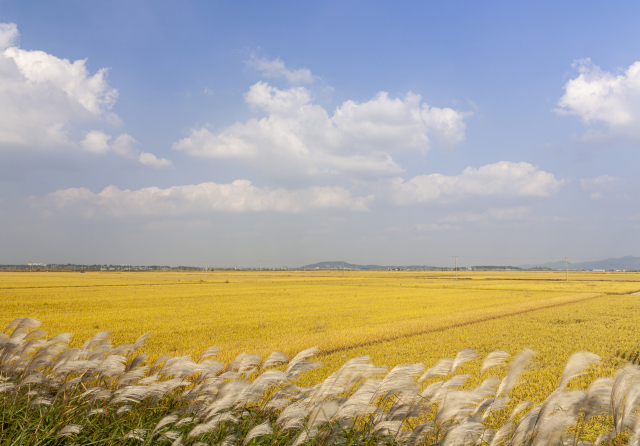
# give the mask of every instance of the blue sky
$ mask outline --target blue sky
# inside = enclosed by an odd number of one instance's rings
[[[640,7],[636,2],[166,2],[0,2],[0,228],[0,263],[53,262],[158,263],[225,266],[296,266],[322,260],[345,260],[359,263],[448,265],[457,254],[462,265],[542,262],[567,256],[575,261],[640,253],[637,167],[640,136],[640,30],[636,21]]]

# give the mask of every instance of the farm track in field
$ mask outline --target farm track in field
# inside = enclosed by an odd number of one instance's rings
[[[518,305],[511,309],[503,307],[499,307],[494,309],[486,309],[462,314],[459,320],[450,320],[436,327],[431,327],[420,330],[416,330],[395,335],[386,336],[382,335],[377,339],[364,341],[359,343],[346,346],[329,347],[321,348],[319,352],[320,355],[326,355],[338,352],[351,350],[356,348],[375,345],[387,342],[430,333],[434,333],[447,330],[453,328],[471,325],[492,320],[496,320],[513,316],[550,308],[559,307],[575,303],[609,296],[610,294],[599,293],[593,294],[565,296],[541,303],[537,305],[532,303],[522,305]],[[424,318],[424,322],[430,321],[434,318]],[[378,325],[376,329],[381,330],[384,325]],[[640,292],[630,294],[640,295]],[[520,308],[526,305],[526,308]]]

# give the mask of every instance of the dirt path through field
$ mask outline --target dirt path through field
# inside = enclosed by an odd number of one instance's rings
[[[341,329],[340,333],[334,331],[331,336],[334,344],[330,345],[331,341],[327,339],[328,343],[320,342],[320,356],[364,346],[372,345],[418,335],[441,331],[453,328],[521,314],[554,307],[561,306],[606,296],[606,294],[585,293],[581,294],[564,296],[539,302],[532,302],[497,308],[491,308],[454,314],[439,319],[431,318],[422,318],[405,321],[400,324],[386,324],[369,327],[360,327],[356,330]],[[339,343],[335,343],[335,339],[347,340]]]

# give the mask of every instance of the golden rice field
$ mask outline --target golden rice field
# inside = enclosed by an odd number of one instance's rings
[[[88,444],[154,444],[158,440],[183,445],[231,444],[305,444],[310,443],[391,444],[500,445],[510,436],[509,444],[623,444],[640,444],[640,420],[635,414],[640,407],[640,366],[625,366],[629,361],[640,362],[640,273],[571,273],[569,282],[558,272],[510,272],[454,274],[438,272],[314,272],[116,273],[0,273],[0,325],[17,318],[0,337],[0,400],[7,418],[0,427],[0,441],[42,445],[75,436]],[[70,346],[65,335],[43,341],[38,322],[21,316],[35,317],[50,334],[75,333]],[[220,346],[222,353],[210,349],[205,353],[223,361],[189,361],[183,354],[196,359],[210,346]],[[141,348],[151,356],[131,354],[143,345],[135,339],[148,330],[153,334]],[[317,344],[320,366],[307,360],[316,350],[296,353]],[[103,333],[84,341],[104,329],[110,332],[115,349]],[[523,415],[527,400],[537,404]],[[175,358],[164,357],[151,366],[156,357],[167,353]],[[372,379],[390,370],[384,379]]]
[[[464,348],[475,348],[482,354],[501,348],[514,355],[526,348],[535,350],[538,369],[527,378],[537,385],[523,387],[523,392],[548,393],[570,354],[578,350],[589,350],[602,356],[603,362],[595,373],[601,376],[632,352],[640,351],[640,296],[629,295],[640,290],[640,273],[570,273],[570,280],[565,282],[565,272],[460,272],[457,281],[451,272],[287,272],[235,272],[195,273],[157,272],[87,273],[0,273],[0,323],[4,326],[16,316],[29,316],[43,321],[42,328],[52,334],[73,332],[76,346],[99,331],[108,330],[114,344],[133,342],[142,332],[152,333],[144,349],[153,357],[163,354],[198,356],[212,344],[223,349],[219,359],[228,360],[245,351],[265,356],[276,349],[290,355],[312,346],[319,346],[322,367],[306,379],[321,380],[351,357],[368,354],[376,364],[391,365],[422,362],[428,367],[443,357],[451,357]],[[521,395],[535,401],[536,395]]]

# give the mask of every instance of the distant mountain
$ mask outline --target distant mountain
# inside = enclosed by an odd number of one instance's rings
[[[575,263],[568,262],[568,268],[571,270],[591,270],[595,269],[610,270],[640,270],[640,257],[626,256],[627,257],[615,258],[585,262]],[[406,266],[392,265],[388,266],[376,265],[361,265],[344,262],[344,269],[361,270],[385,270],[389,269],[414,270],[453,270],[453,267],[440,267],[420,265],[410,265]],[[515,266],[485,266],[479,265],[470,268],[481,270],[501,270],[508,269],[515,270],[540,269],[565,270],[565,261],[561,260],[556,262],[549,262],[541,264],[531,264]],[[307,265],[299,268],[302,269],[343,269],[343,261],[326,261]],[[468,268],[461,267],[464,270]]]
[[[370,265],[361,265],[344,262],[344,269],[363,270],[376,270],[399,269],[443,269],[443,268],[437,267],[415,265],[405,266],[392,266]],[[299,268],[300,269],[343,269],[343,261],[326,261],[307,265]],[[453,269],[451,268],[444,268],[445,269]]]
[[[595,269],[610,270],[640,270],[640,257],[628,256],[618,258],[610,258],[602,260],[575,263],[569,262],[568,267],[569,270],[591,270]],[[558,270],[565,270],[565,260],[561,260],[556,262],[550,262],[534,265],[520,265],[521,268],[526,269],[530,269],[536,267],[548,268]]]

